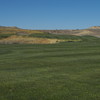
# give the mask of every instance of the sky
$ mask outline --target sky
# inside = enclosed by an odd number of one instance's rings
[[[82,29],[87,28],[93,26],[100,26],[100,0],[0,0],[0,26],[15,26],[26,29]]]

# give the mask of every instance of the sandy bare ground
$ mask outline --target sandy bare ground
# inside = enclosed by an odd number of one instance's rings
[[[54,39],[42,38],[28,37],[18,36],[12,35],[14,36],[11,36],[7,38],[2,39],[0,40],[0,44],[52,44],[62,42],[66,40]]]

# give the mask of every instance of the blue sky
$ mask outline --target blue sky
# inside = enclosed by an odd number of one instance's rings
[[[91,26],[100,26],[100,0],[0,0],[0,26],[16,26],[21,28],[30,29],[82,29],[87,28]]]

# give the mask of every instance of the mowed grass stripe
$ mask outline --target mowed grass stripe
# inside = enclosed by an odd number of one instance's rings
[[[91,42],[87,41],[89,42],[71,43],[64,43],[52,45],[0,45],[0,52],[2,53],[3,51],[6,53],[0,55],[0,100],[99,100],[100,98],[100,87],[99,82],[100,84],[100,77],[99,79],[100,73],[100,54],[99,56],[100,52],[99,53],[100,47],[100,42]]]

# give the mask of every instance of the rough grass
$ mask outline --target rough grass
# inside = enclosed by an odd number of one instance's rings
[[[100,48],[100,40],[91,38],[83,37],[88,41],[76,42],[69,42],[56,44],[40,45],[35,45],[37,44],[31,45],[20,45],[16,44],[10,45],[0,45],[0,100],[100,100]]]
[[[14,34],[0,34],[0,40],[3,39],[7,38],[13,35]]]

